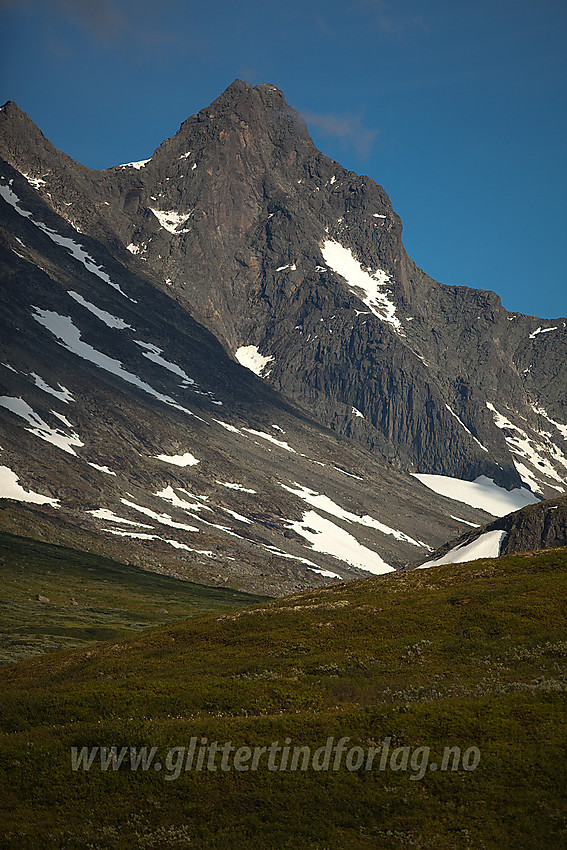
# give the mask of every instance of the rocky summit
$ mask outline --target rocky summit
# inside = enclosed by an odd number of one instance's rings
[[[95,172],[58,151],[14,102],[0,110],[0,261],[2,270],[0,352],[0,490],[3,529],[106,554],[145,568],[206,583],[276,594],[423,563],[446,542],[517,509],[564,494],[567,476],[566,319],[546,320],[507,312],[494,292],[437,283],[411,261],[403,248],[401,222],[383,188],[367,177],[350,172],[315,149],[304,122],[274,85],[252,86],[237,79],[213,104],[192,116],[146,160]]]

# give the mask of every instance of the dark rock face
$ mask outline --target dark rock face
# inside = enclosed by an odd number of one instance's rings
[[[445,544],[430,556],[432,562],[442,557],[452,550],[470,544],[486,533],[494,531],[506,531],[500,545],[500,555],[508,555],[549,548],[559,548],[567,546],[567,497],[560,498],[547,500],[528,506],[498,519]]]
[[[501,544],[501,554],[513,554],[536,549],[551,548],[557,548],[567,546],[567,498],[548,500],[538,505],[530,506],[507,516],[490,526],[490,530],[506,529],[507,535]]]
[[[300,518],[299,503],[280,489],[282,480],[325,493],[356,515],[380,513],[386,526],[397,529],[396,516],[408,519],[403,531],[435,548],[460,528],[449,517],[456,504],[426,490],[406,473],[414,471],[472,479],[484,474],[506,488],[527,485],[546,497],[563,489],[567,471],[566,320],[545,321],[506,312],[494,292],[437,284],[407,257],[401,240],[402,226],[385,191],[368,178],[347,171],[315,149],[304,122],[273,85],[255,86],[237,80],[211,105],[192,117],[145,162],[94,172],[54,148],[16,104],[7,103],[0,112],[1,189],[18,197],[20,207],[0,198],[3,361],[19,369],[0,372],[5,397],[22,398],[54,428],[49,402],[63,415],[67,409],[30,380],[33,372],[56,388],[59,383],[72,389],[81,434],[90,433],[91,460],[125,475],[121,487],[109,475],[83,470],[79,479],[61,466],[66,454],[51,446],[40,473],[31,445],[38,439],[15,425],[14,414],[0,409],[12,439],[11,460],[19,463],[20,483],[64,501],[115,505],[136,487],[174,486],[154,460],[142,471],[136,458],[180,454],[185,445],[201,448],[209,466],[206,491],[217,507],[240,512],[234,502],[223,504],[218,482],[245,474],[270,483],[259,502],[243,580],[250,589],[296,589],[306,571],[289,558],[265,579],[260,576],[266,553],[254,558],[254,544],[281,547],[281,533],[296,543],[295,558],[305,555],[305,542],[281,520]],[[95,364],[43,323],[40,310],[70,318],[82,342],[123,367]],[[242,425],[278,437],[276,422],[298,456],[271,444],[281,462],[277,481],[270,466],[274,457],[247,444],[241,453]],[[415,558],[414,544],[382,534],[384,558],[397,567]],[[251,346],[265,359],[260,379],[234,362]],[[172,469],[181,485],[190,488],[191,469]],[[70,240],[92,260],[81,262],[63,240]],[[155,542],[136,543],[115,536],[114,544],[151,548]],[[315,445],[325,471],[306,460]],[[215,424],[216,418],[237,424],[241,435]],[[486,514],[467,508],[465,519],[486,521]],[[337,468],[363,478],[365,483],[346,478]],[[192,566],[201,576],[211,571],[197,563]],[[327,553],[324,570],[337,564]],[[108,316],[130,327],[116,328]]]

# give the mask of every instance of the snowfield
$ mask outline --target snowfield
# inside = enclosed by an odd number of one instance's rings
[[[472,507],[479,508],[494,516],[502,516],[539,501],[535,495],[526,488],[518,488],[508,491],[498,486],[489,478],[485,476],[480,476],[472,482],[448,476],[440,475],[412,473],[413,476],[430,489],[439,494],[466,504]]]

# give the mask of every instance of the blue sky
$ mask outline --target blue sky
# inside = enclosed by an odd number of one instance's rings
[[[289,103],[305,116],[314,141],[325,154],[383,184],[404,224],[404,245],[417,264],[439,281],[496,290],[508,309],[549,318],[567,314],[567,292],[564,253],[566,227],[567,169],[567,4],[562,0],[282,0],[188,0],[1,0],[0,101],[15,100],[59,148],[90,167],[100,168],[149,157],[163,139],[175,133],[183,120],[208,104],[238,76],[255,84],[269,81],[283,90]]]

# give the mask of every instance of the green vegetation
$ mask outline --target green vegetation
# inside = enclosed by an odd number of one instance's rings
[[[259,601],[264,598],[232,590],[210,587],[151,573],[93,554],[0,532],[0,664],[6,664],[31,656],[60,649],[82,646],[95,640],[116,639],[127,633],[206,611],[219,612]],[[38,595],[50,601],[37,600]]]
[[[120,848],[307,848],[311,850],[415,848],[442,850],[490,848],[561,848],[566,841],[565,735],[567,550],[548,551],[395,574],[303,593],[231,611],[204,614],[115,640],[31,659],[0,670],[3,839],[5,847]],[[168,770],[99,769],[71,771],[70,747],[157,747],[162,762],[169,747],[188,747],[191,737],[254,747],[291,739],[292,746],[321,747],[330,735],[367,748],[390,736],[393,748],[429,746],[437,762],[445,747],[478,747],[482,755],[476,770],[429,771],[418,781],[408,770],[269,771],[264,761],[257,771],[183,771],[176,780],[167,780]]]

